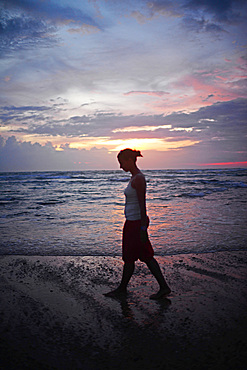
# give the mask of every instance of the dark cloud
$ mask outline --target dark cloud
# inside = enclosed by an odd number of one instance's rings
[[[47,25],[43,20],[31,18],[24,15],[22,16],[11,16],[1,11],[0,16],[0,52],[2,56],[3,56],[17,50],[26,49],[30,49],[37,46],[44,47],[50,47],[57,43],[58,39],[54,35],[56,31],[55,26]]]
[[[0,45],[0,53],[3,56],[17,50],[28,49],[39,47],[52,47],[60,41],[57,35],[58,27],[61,25],[72,23],[74,27],[76,25],[87,25],[99,28],[91,16],[87,15],[80,9],[69,7],[63,7],[57,3],[45,1],[15,0],[5,0],[0,2],[1,9],[0,14],[0,34],[1,38]]]
[[[200,108],[197,112],[191,113],[192,116],[197,116],[201,118],[199,119],[214,118],[219,123],[225,126],[241,125],[246,121],[247,107],[246,102],[247,104],[247,99],[240,98],[235,100],[217,103],[207,107]]]
[[[246,12],[244,15],[244,8],[246,9],[246,0],[223,0],[219,1],[211,0],[189,0],[184,3],[183,7],[193,11],[200,10],[213,16],[213,17],[217,22],[226,23],[234,23],[232,24],[243,22],[244,18],[242,17],[246,16]]]
[[[4,106],[0,108],[0,121],[3,127],[5,123],[11,122],[13,125],[22,123],[22,124],[26,125],[28,121],[33,120],[41,119],[41,117],[40,113],[47,112],[45,111],[49,111],[53,108],[45,106],[22,106],[18,107],[14,106]]]
[[[73,137],[88,136],[88,132],[90,132],[85,125],[80,123],[76,124],[60,124],[50,123],[52,124],[37,125],[39,126],[33,125],[32,125],[28,128],[21,128],[13,131],[15,132],[34,135],[42,135],[54,137],[56,136]]]
[[[214,97],[214,94],[210,94],[202,101],[207,101],[211,98]]]
[[[238,23],[243,22],[244,18],[246,15],[246,0],[222,0],[218,1],[214,0],[183,0],[179,1],[159,0],[157,1],[153,1],[148,3],[149,7],[152,11],[160,14],[177,16],[188,15],[188,13],[196,15],[197,13],[202,12],[206,15],[207,14],[213,18],[216,22],[225,23]]]
[[[64,6],[60,5],[59,1],[54,2],[50,1],[43,1],[21,0],[4,0],[0,1],[0,5],[2,3],[3,8],[13,12],[19,11],[23,13],[27,14],[36,19],[38,18],[45,19],[54,23],[74,22],[85,23],[91,25],[96,26],[96,23],[92,17],[81,10],[81,9],[68,6]]]
[[[45,106],[22,106],[18,107],[14,106],[4,106],[0,109],[7,111],[14,112],[14,111],[19,112],[24,112],[26,113],[28,111],[42,111],[49,110],[52,108]]]
[[[224,28],[217,24],[211,22],[207,20],[203,17],[198,18],[198,19],[191,16],[185,16],[187,17],[183,17],[183,21],[182,21],[184,26],[191,31],[195,32],[199,32],[204,31],[202,32],[217,33],[226,32]]]
[[[222,0],[218,1],[214,0],[183,0],[179,1],[159,0],[150,2],[149,1],[148,5],[153,15],[158,14],[166,16],[180,17],[182,20],[182,24],[189,30],[193,32],[205,32],[215,34],[220,34],[226,31],[225,25],[237,25],[246,23],[247,8],[247,4],[245,0]]]

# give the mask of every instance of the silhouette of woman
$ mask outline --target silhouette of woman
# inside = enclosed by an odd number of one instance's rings
[[[161,271],[158,263],[154,257],[154,252],[148,236],[147,230],[149,225],[149,219],[146,212],[146,184],[145,177],[136,164],[137,157],[142,157],[140,151],[129,149],[124,149],[118,153],[118,160],[121,168],[126,172],[130,172],[132,176],[128,185],[124,192],[126,197],[125,208],[125,217],[126,219],[123,230],[122,247],[122,256],[124,264],[122,279],[117,289],[105,294],[108,297],[115,297],[127,293],[127,286],[135,268],[135,262],[139,259],[147,264],[148,267],[156,279],[160,288],[158,292],[150,296],[150,299],[157,300],[171,293],[171,290],[167,284]]]

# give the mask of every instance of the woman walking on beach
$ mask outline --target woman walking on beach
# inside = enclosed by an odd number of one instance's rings
[[[130,172],[132,176],[128,185],[124,192],[126,197],[125,208],[125,217],[126,219],[123,230],[122,247],[122,256],[124,263],[122,278],[119,288],[104,295],[108,297],[116,297],[127,292],[127,286],[135,268],[135,262],[139,259],[147,264],[148,267],[156,279],[160,288],[158,292],[150,296],[150,299],[156,300],[168,295],[171,291],[165,280],[158,263],[154,257],[154,252],[151,244],[149,240],[147,231],[149,224],[149,219],[146,212],[146,184],[145,177],[139,169],[136,164],[137,157],[142,157],[140,151],[129,149],[124,149],[118,153],[118,160],[121,168],[126,172]]]

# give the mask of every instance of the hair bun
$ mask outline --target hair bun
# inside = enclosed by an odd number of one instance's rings
[[[135,151],[136,153],[136,157],[143,157],[140,151],[141,150]]]

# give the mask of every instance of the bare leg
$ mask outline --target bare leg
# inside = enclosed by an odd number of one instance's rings
[[[152,260],[146,263],[151,272],[154,276],[159,284],[160,288],[160,289],[157,293],[150,296],[150,299],[155,299],[153,300],[159,299],[171,293],[171,290],[166,282],[158,263],[153,257]]]
[[[127,288],[127,286],[134,272],[135,267],[135,263],[134,262],[132,263],[125,263],[124,265],[122,279],[119,288],[123,290],[126,290]]]
[[[135,268],[135,264],[134,262],[132,263],[125,263],[123,268],[123,272],[121,282],[118,288],[115,290],[108,293],[104,294],[106,297],[114,297],[120,294],[126,293],[127,291],[127,286],[131,277],[132,277]]]

